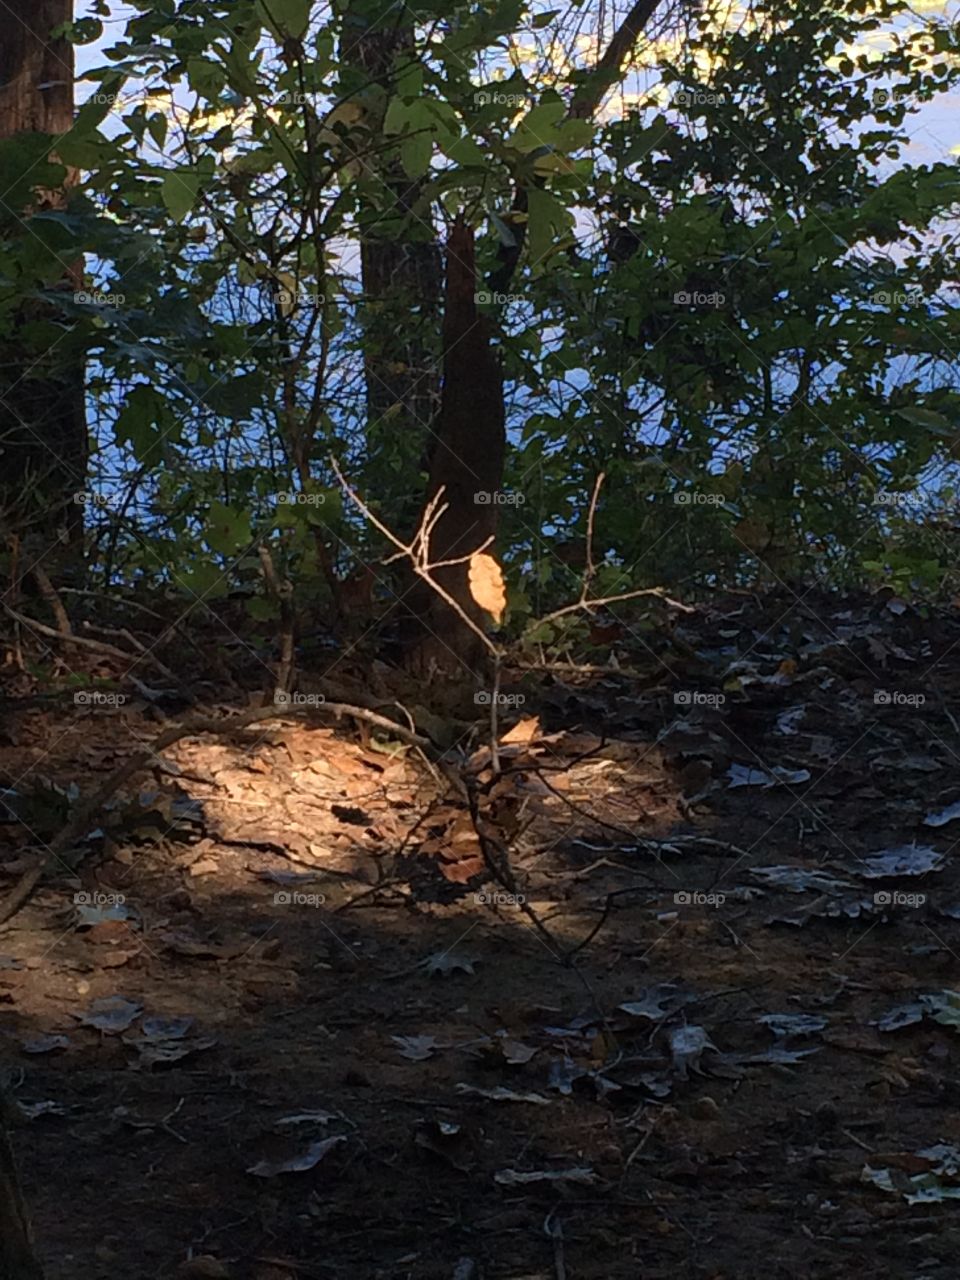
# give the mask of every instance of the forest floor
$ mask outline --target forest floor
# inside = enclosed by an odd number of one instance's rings
[[[480,823],[511,845],[515,895],[489,877],[469,809],[421,753],[350,719],[257,723],[230,737],[185,737],[112,797],[95,827],[0,933],[0,1045],[23,1116],[13,1136],[48,1280],[219,1276],[234,1280],[602,1280],[955,1277],[960,1237],[960,861],[954,856],[960,813],[960,612],[924,611],[889,596],[726,595],[614,647],[622,671],[573,669],[504,672],[500,769],[494,772],[485,707],[445,753],[480,794]],[[188,697],[144,666],[122,702],[36,700],[37,679],[7,665],[0,763],[3,785],[1,892],[62,827],[74,802],[184,711],[224,714],[263,680],[205,673],[198,655],[168,645],[163,661],[197,672]],[[61,652],[74,672],[109,674],[118,664],[53,641],[40,666],[49,676]],[[357,671],[354,687],[389,693],[389,674]]]

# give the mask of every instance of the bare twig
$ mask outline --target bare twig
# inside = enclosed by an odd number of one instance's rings
[[[278,605],[280,612],[280,655],[275,678],[275,690],[285,694],[290,691],[294,668],[294,646],[295,618],[292,603],[293,586],[287,578],[281,582],[277,574],[269,548],[262,542],[258,548],[264,580],[268,593]]]
[[[153,654],[148,651],[138,654],[134,654],[107,643],[71,634],[67,636],[55,629],[19,613],[4,602],[3,609],[18,623],[41,635],[61,640],[69,644],[121,660],[134,666],[143,661],[148,661],[168,679],[176,684],[176,676]]]
[[[597,477],[591,498],[588,514],[586,541],[586,562],[581,591],[580,604],[585,603],[592,580],[595,574],[595,566],[593,556],[593,540],[595,513],[600,490],[605,478],[605,473],[601,471]]]
[[[331,459],[331,466],[341,486],[363,515],[398,549],[399,554],[384,563],[404,557],[408,558],[415,573],[437,593],[480,640],[489,652],[496,657],[499,652],[498,648],[452,596],[431,576],[436,569],[466,563],[493,543],[492,535],[471,553],[460,557],[431,562],[429,555],[430,536],[448,506],[442,503],[443,488],[441,487],[425,509],[420,526],[410,543],[405,543],[377,518],[345,479],[335,459]]]
[[[36,561],[30,569],[40,591],[41,596],[49,605],[57,624],[57,629],[61,635],[69,636],[73,633],[70,621],[60,597],[46,572],[40,563]]]

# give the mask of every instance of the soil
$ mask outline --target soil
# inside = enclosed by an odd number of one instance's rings
[[[625,1280],[955,1276],[960,1234],[959,869],[954,855],[960,800],[960,618],[888,597],[728,595],[635,636],[632,628],[584,663],[504,673],[499,772],[490,757],[488,710],[444,752],[444,764],[474,781],[481,831],[437,762],[352,720],[276,721],[227,737],[185,739],[114,796],[96,827],[0,933],[0,1040],[23,1116],[13,1139],[49,1280],[186,1276],[268,1280],[350,1276],[350,1280]],[[74,802],[181,713],[153,672],[118,703],[37,700],[14,671],[0,765],[5,783],[5,888],[64,823]],[[228,679],[198,696],[196,711],[225,713],[245,691]],[[511,870],[493,877],[490,850],[508,847]]]

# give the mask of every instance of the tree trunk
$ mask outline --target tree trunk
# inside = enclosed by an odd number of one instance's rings
[[[26,303],[0,342],[0,520],[8,533],[21,535],[31,529],[41,539],[45,553],[53,541],[76,540],[82,529],[82,504],[73,498],[85,485],[87,453],[83,365],[64,361],[54,344],[35,346],[23,338],[23,326],[50,319],[52,310],[41,303]],[[39,133],[55,137],[69,132],[73,124],[73,46],[64,39],[50,39],[50,31],[72,19],[72,0],[8,0],[0,45],[0,140],[22,133]],[[2,210],[17,231],[30,238],[29,218],[40,210],[64,209],[78,174],[68,168],[66,180],[58,190],[37,190],[30,208]],[[66,268],[64,288],[79,289],[82,283],[82,262]]]
[[[367,477],[374,488],[387,485],[398,464],[414,471],[427,453],[429,431],[439,408],[439,330],[441,271],[440,255],[423,181],[410,181],[397,161],[371,156],[365,161],[382,179],[375,199],[366,194],[359,212],[363,301],[360,314],[363,331],[368,455],[375,469],[377,454],[389,457],[381,480],[374,472]],[[341,53],[344,64],[360,75],[357,100],[365,106],[365,123],[373,138],[379,138],[397,64],[416,56],[414,26],[391,9],[378,20],[349,10],[344,19]],[[394,510],[392,523],[404,530],[416,516],[416,499],[411,495],[406,508]],[[389,446],[381,442],[389,435]]]
[[[32,1250],[31,1234],[21,1193],[7,1127],[9,1105],[0,1085],[0,1280],[43,1280],[43,1271]]]
[[[446,510],[435,527],[429,548],[430,563],[468,556],[481,547],[496,531],[498,507],[494,498],[502,480],[505,451],[505,410],[501,368],[492,347],[489,321],[477,313],[474,232],[460,220],[452,228],[447,248],[443,337],[444,371],[440,411],[436,424],[426,503],[442,489]],[[419,636],[411,651],[410,666],[424,675],[439,673],[475,682],[483,679],[483,643],[449,604],[424,582],[410,594],[417,614]],[[439,569],[432,576],[481,629],[486,616],[471,599],[466,562]]]

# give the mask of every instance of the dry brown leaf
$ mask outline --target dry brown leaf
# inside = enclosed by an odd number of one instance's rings
[[[523,744],[531,742],[536,739],[540,731],[540,724],[539,717],[533,716],[522,719],[507,732],[500,740],[502,744]]]
[[[493,557],[484,552],[477,552],[470,558],[468,580],[472,598],[479,607],[490,613],[498,625],[502,619],[507,602],[503,576],[499,565]]]

